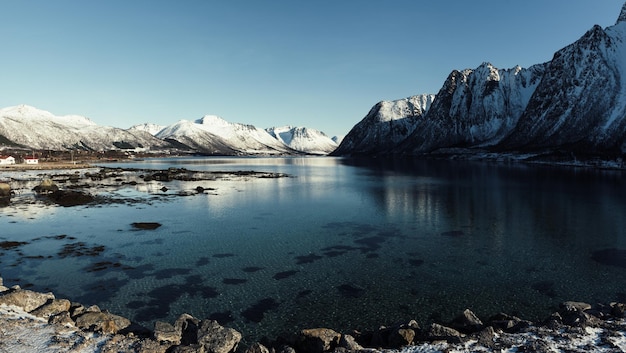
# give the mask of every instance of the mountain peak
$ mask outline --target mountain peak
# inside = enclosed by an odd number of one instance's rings
[[[617,24],[621,22],[626,22],[626,3],[625,3],[622,8],[620,15],[616,23]]]

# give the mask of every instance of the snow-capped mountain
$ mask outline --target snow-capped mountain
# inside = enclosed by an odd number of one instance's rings
[[[334,136],[331,138],[337,145],[337,146],[341,144],[341,143],[345,137],[345,135],[340,135],[338,136]]]
[[[144,124],[139,124],[131,126],[128,130],[133,131],[144,131],[149,133],[154,136],[158,134],[161,130],[163,130],[166,126],[154,124],[152,123],[142,123]]]
[[[419,154],[428,153],[447,148],[485,148],[498,152],[549,151],[553,150],[599,154],[626,154],[626,7],[625,3],[616,24],[605,29],[596,25],[576,42],[558,51],[550,62],[523,69],[519,67],[503,71],[487,63],[473,70],[455,71],[451,73],[429,108],[416,120],[414,114],[400,114],[395,121],[414,118],[413,130],[403,139],[401,134],[389,134],[391,123],[386,125],[381,103],[377,104],[364,119],[353,128],[334,154],[378,154],[382,153]]]
[[[267,128],[266,130],[270,135],[294,150],[309,154],[325,155],[330,153],[337,148],[338,144],[322,132],[314,129],[303,127],[297,127],[285,126],[283,127],[277,127]]]
[[[200,119],[195,121],[182,120],[161,130],[156,136],[172,143],[182,144],[200,152],[210,154],[241,155],[260,154],[277,155],[298,153],[277,140],[264,130],[254,126],[228,122],[218,116],[207,115]]]
[[[56,116],[49,112],[25,105],[19,105],[0,109],[0,136],[5,144],[37,149],[63,150],[70,149],[81,149],[98,151],[125,148],[160,148],[169,147],[167,143],[154,137],[148,133],[140,131],[129,131],[112,127],[100,126],[85,117],[76,115]]]
[[[357,124],[345,137],[333,154],[337,155],[350,154],[377,154],[386,152],[406,139],[415,129],[418,123],[430,108],[430,107],[436,97],[431,94],[413,96],[395,101],[381,101],[374,106],[362,121]]]

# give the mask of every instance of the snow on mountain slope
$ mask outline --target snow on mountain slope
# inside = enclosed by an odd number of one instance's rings
[[[626,20],[623,9],[619,21],[614,26],[603,29],[596,25],[577,41],[557,52],[548,66],[546,74],[516,128],[502,144],[502,148],[527,150],[546,148],[557,148],[574,152],[595,153],[626,153]]]
[[[540,82],[545,68],[542,64],[524,70],[519,66],[509,70],[499,70],[489,63],[484,63],[476,69],[452,72],[441,89],[426,116],[418,122],[414,131],[398,149],[404,153],[420,153],[429,152],[439,148],[493,145],[508,135],[525,109],[534,91]]]
[[[331,154],[335,155],[358,154],[372,154],[385,153],[407,138],[414,130],[418,123],[430,108],[436,95],[426,94],[413,96],[395,101],[382,101],[376,104],[369,112],[364,119],[354,126],[341,142],[339,147]]]
[[[217,116],[207,115],[202,118],[193,122],[182,120],[165,128],[156,135],[158,138],[177,141],[204,153],[215,154],[267,154],[271,155],[284,154],[290,154],[296,152],[270,135],[264,130],[253,126],[228,122]]]
[[[149,133],[154,136],[155,135],[163,129],[166,127],[164,126],[151,123],[142,123],[144,124],[133,125],[127,130],[132,131],[144,131]]]
[[[525,69],[518,67],[508,70],[500,70],[487,62],[474,70],[452,71],[426,113],[412,121],[413,130],[405,139],[400,132],[390,139],[390,125],[385,124],[384,104],[375,106],[364,120],[356,125],[334,154],[368,153],[422,154],[450,148],[486,148],[495,152],[519,152],[554,151],[614,156],[626,153],[626,3],[622,8],[616,24],[605,29],[595,26],[574,43],[556,52],[552,61]]]
[[[337,148],[337,143],[322,132],[314,129],[303,127],[297,127],[285,126],[283,127],[277,127],[267,128],[266,130],[270,135],[283,143],[293,149],[305,153],[310,154],[325,155],[330,153]]]
[[[56,116],[49,112],[25,105],[0,109],[0,134],[14,143],[30,148],[60,150],[78,148],[90,150],[108,150],[120,148],[151,147],[166,147],[166,143],[147,134],[139,132],[131,132],[116,128],[99,126],[87,118],[75,115],[63,116]]]

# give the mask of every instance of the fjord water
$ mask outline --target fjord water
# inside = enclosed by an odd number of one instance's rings
[[[419,322],[446,321],[469,307],[482,318],[502,311],[533,320],[543,319],[564,300],[595,302],[626,301],[626,188],[623,172],[514,164],[398,159],[297,158],[197,158],[150,159],[110,166],[159,169],[171,167],[213,171],[255,171],[288,173],[290,178],[253,178],[192,182],[152,182],[151,187],[128,185],[114,192],[135,202],[66,208],[36,205],[0,209],[0,240],[25,242],[19,251],[4,250],[0,258],[4,282],[50,291],[87,305],[95,304],[152,328],[155,320],[173,322],[180,313],[189,313],[199,318],[213,318],[244,333],[249,341],[303,328],[326,327],[341,330],[374,328],[416,318]],[[208,192],[185,197],[153,198],[164,184],[170,190],[190,190],[202,185]],[[155,230],[133,230],[132,222],[158,222],[163,225]]]

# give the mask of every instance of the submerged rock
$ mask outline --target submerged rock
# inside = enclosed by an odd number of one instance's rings
[[[138,229],[147,230],[154,230],[162,226],[160,223],[154,222],[136,222],[131,224],[134,228]]]
[[[83,192],[71,190],[58,190],[48,194],[48,198],[52,201],[59,205],[64,207],[68,207],[88,204],[94,202],[95,198],[91,195]]]

